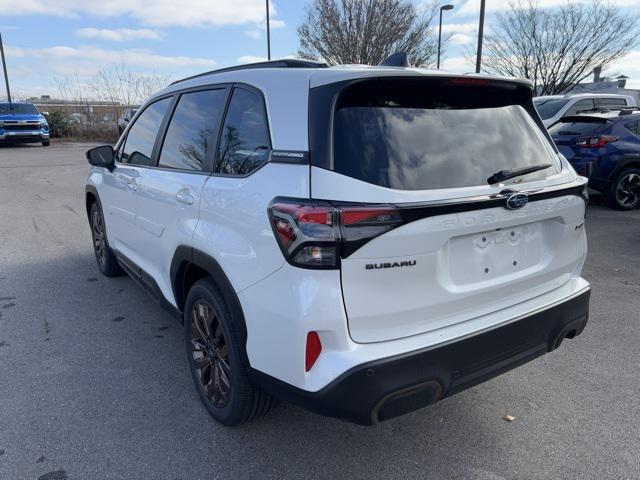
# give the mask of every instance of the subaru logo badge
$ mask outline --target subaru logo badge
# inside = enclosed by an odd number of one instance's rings
[[[506,203],[506,208],[512,210],[520,209],[525,206],[528,202],[528,195],[524,193],[514,193],[507,198]]]

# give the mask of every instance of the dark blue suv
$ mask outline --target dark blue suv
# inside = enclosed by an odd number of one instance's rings
[[[592,111],[562,118],[550,127],[549,131],[560,152],[565,156],[579,174],[589,178],[589,187],[604,194],[608,204],[617,209],[628,210],[640,207],[640,111],[636,108],[631,109]]]
[[[11,143],[42,143],[43,146],[48,146],[50,141],[49,125],[46,119],[37,109],[33,104],[24,102],[0,103],[0,144]]]

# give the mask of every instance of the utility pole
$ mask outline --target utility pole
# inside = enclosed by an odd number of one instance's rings
[[[270,62],[271,58],[270,35],[270,28],[269,7],[269,0],[266,0],[266,19],[267,39],[268,59]]]
[[[480,73],[481,67],[482,46],[483,38],[483,33],[485,10],[485,0],[481,0],[480,15],[479,23],[478,40],[477,52],[476,67],[476,73]]]
[[[442,15],[444,10],[450,10],[454,8],[454,6],[450,4],[445,5],[440,7],[439,18],[439,25],[438,40],[437,63],[437,69],[440,69],[440,63],[441,45],[441,41],[442,19]]]
[[[11,97],[8,77],[5,57],[4,52],[4,50],[1,33],[0,36],[0,52],[2,60],[3,67],[6,87],[7,95],[8,100],[10,109],[13,109]]]

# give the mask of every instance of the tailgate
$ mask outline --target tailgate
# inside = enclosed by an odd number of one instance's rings
[[[342,262],[342,285],[351,336],[357,342],[374,342],[394,339],[439,329],[508,307],[557,288],[569,280],[582,263],[587,248],[583,228],[585,203],[581,197],[571,195],[532,202],[516,212],[500,207],[463,213],[441,215],[412,222],[374,239]]]

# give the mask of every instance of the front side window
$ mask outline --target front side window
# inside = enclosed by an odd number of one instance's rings
[[[137,119],[130,129],[127,135],[121,159],[122,163],[145,166],[152,166],[152,160],[151,160],[154,144],[159,130],[165,115],[171,102],[171,98],[169,97],[157,101],[148,106]]]
[[[226,99],[226,89],[217,89],[216,90],[198,91],[181,95],[168,127],[159,159],[159,167],[187,170],[202,171],[209,170],[206,160],[211,153],[211,146],[215,144],[215,137]]]
[[[223,174],[236,175],[247,175],[264,164],[268,158],[270,146],[269,134],[263,100],[259,94],[242,88],[236,88],[233,92],[221,134],[219,149],[214,172]]]
[[[553,117],[567,104],[568,100],[566,99],[539,99],[534,101],[535,106],[540,116],[544,121]]]
[[[338,98],[334,120],[333,141],[333,170],[356,179],[388,188],[404,190],[422,190],[486,185],[489,177],[499,171],[550,163],[549,168],[514,179],[505,183],[539,180],[559,171],[556,154],[551,145],[527,110],[519,104],[501,104],[499,93],[495,99],[488,94],[481,95],[482,91],[467,93],[460,87],[443,85],[426,88],[418,82],[389,81],[352,86]]]

